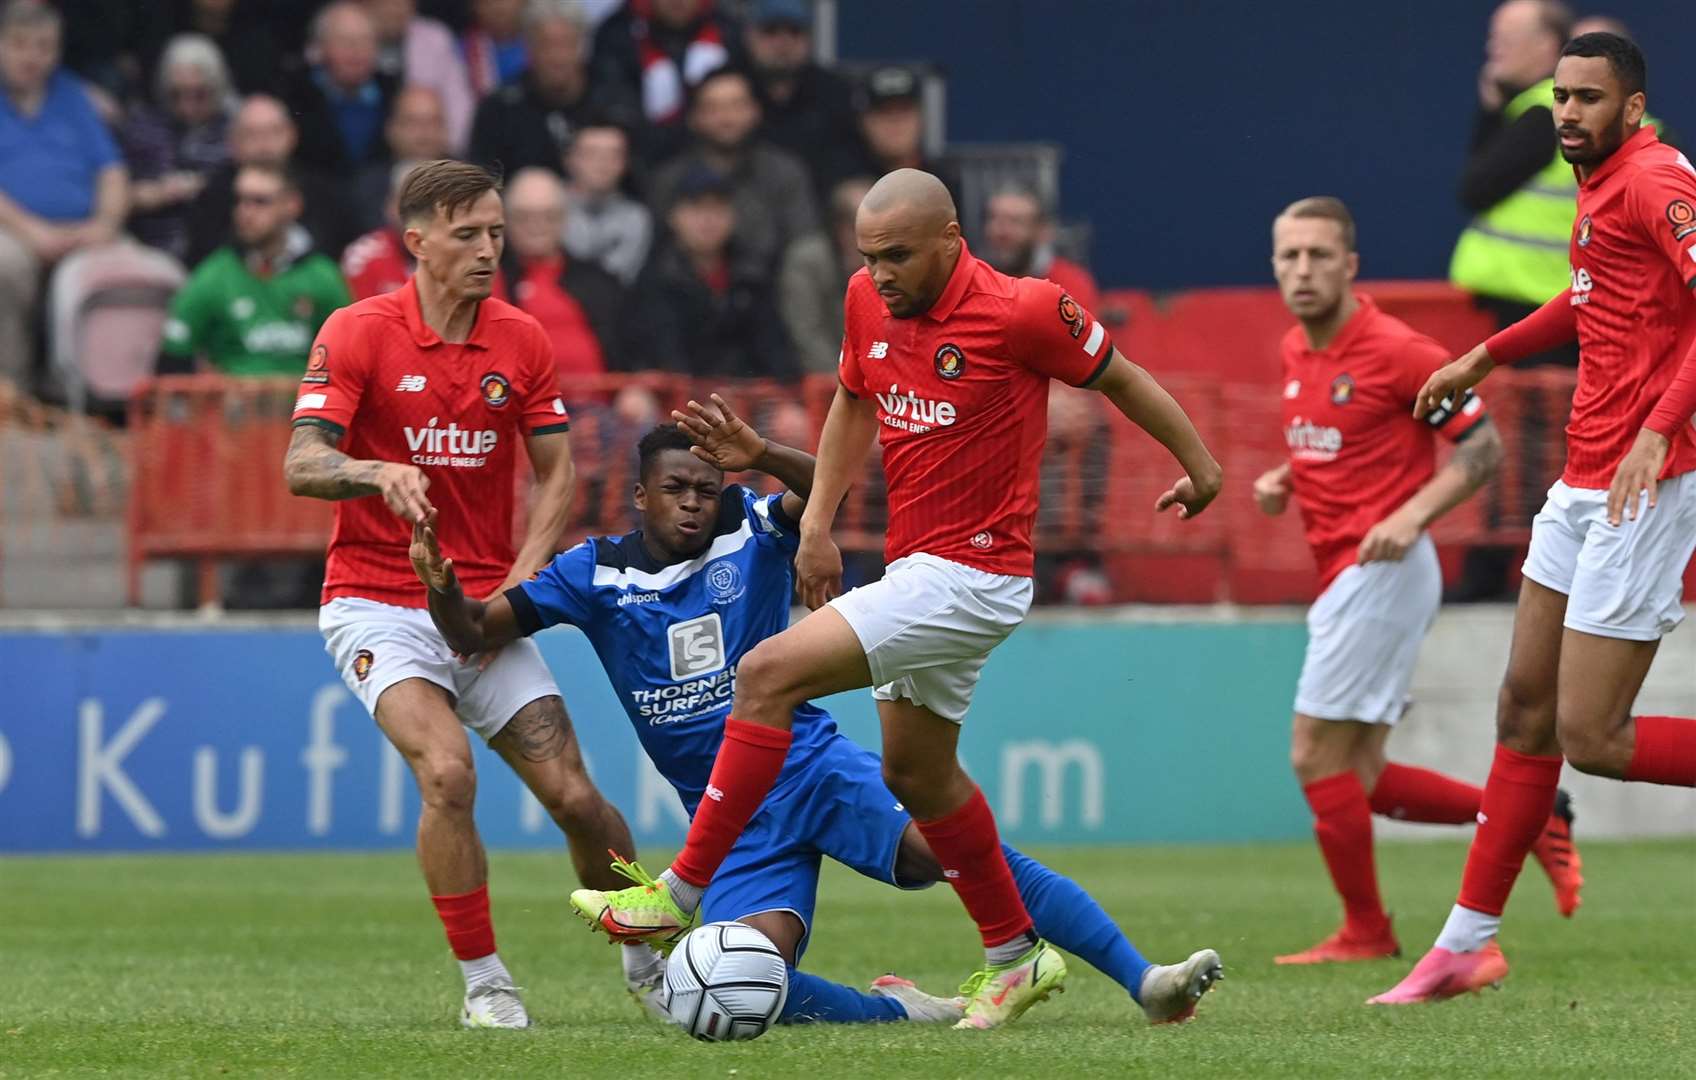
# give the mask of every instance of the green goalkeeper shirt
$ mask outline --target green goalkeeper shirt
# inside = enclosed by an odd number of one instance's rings
[[[173,299],[162,350],[168,356],[187,358],[204,355],[221,373],[242,376],[298,376],[304,371],[311,342],[331,312],[352,302],[337,265],[322,253],[297,250],[298,244],[289,245],[295,257],[284,256],[267,276],[260,276],[236,247],[222,246],[201,263]]]

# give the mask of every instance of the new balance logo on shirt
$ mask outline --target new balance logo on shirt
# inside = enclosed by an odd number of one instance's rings
[[[423,375],[403,375],[395,388],[396,392],[422,392],[426,388],[427,377]]]
[[[889,343],[884,341],[876,341],[871,346],[867,354],[867,358],[879,360],[887,358],[889,348]]]

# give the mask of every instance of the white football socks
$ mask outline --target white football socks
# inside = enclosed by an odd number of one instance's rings
[[[987,965],[991,967],[999,967],[1011,964],[1018,960],[1034,946],[1038,939],[1033,929],[1019,935],[1002,944],[985,948]]]
[[[1502,917],[1489,915],[1456,904],[1452,909],[1435,943],[1437,947],[1453,952],[1471,952],[1480,950],[1498,934]]]
[[[511,987],[513,979],[496,952],[481,958],[459,961],[468,990],[481,985],[491,984]]]
[[[645,943],[626,943],[620,950],[622,966],[627,985],[633,989],[650,986],[664,970],[666,961],[664,956]]]
[[[669,867],[658,876],[660,881],[666,884],[673,900],[685,914],[693,913],[698,907],[705,889],[680,879]]]

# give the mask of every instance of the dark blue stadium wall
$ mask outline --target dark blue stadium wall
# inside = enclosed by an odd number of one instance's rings
[[[1484,30],[1492,4],[1471,0],[1427,0],[1412,4],[1309,0],[1299,3],[1120,0],[840,0],[840,54],[849,61],[924,57],[942,65],[950,81],[948,135],[958,141],[1053,140],[1064,145],[1062,211],[1094,222],[1093,264],[1105,284],[1159,289],[1267,281],[1268,220],[1288,200],[1315,192],[1337,194],[1349,203],[1360,221],[1365,275],[1373,277],[1439,277],[1464,217],[1453,195],[1475,108]],[[1696,72],[1688,5],[1667,0],[1622,0],[1608,10],[1626,20],[1647,48],[1651,108],[1689,138],[1696,129]]]

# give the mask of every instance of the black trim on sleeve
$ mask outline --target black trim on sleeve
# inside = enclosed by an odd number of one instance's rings
[[[570,430],[570,421],[558,422],[534,428],[530,430],[529,435],[533,436],[565,432]]]
[[[1114,346],[1110,337],[1104,335],[1103,341],[1104,349],[1103,357],[1097,366],[1086,379],[1074,385],[1080,388],[1086,388],[1100,378],[1106,371],[1114,354]]]
[[[517,626],[522,636],[529,637],[545,628],[532,600],[522,586],[518,585],[507,590],[504,594],[512,609]]]
[[[769,504],[769,514],[779,527],[789,534],[799,535],[800,522],[792,518],[783,508],[784,500],[781,495],[779,497],[771,500]]]
[[[1687,287],[1692,289],[1696,289],[1696,275],[1693,275],[1686,283]]]
[[[292,427],[311,426],[319,427],[332,433],[338,440],[345,435],[346,431],[344,427],[326,419],[315,417],[303,417],[293,420]]]

